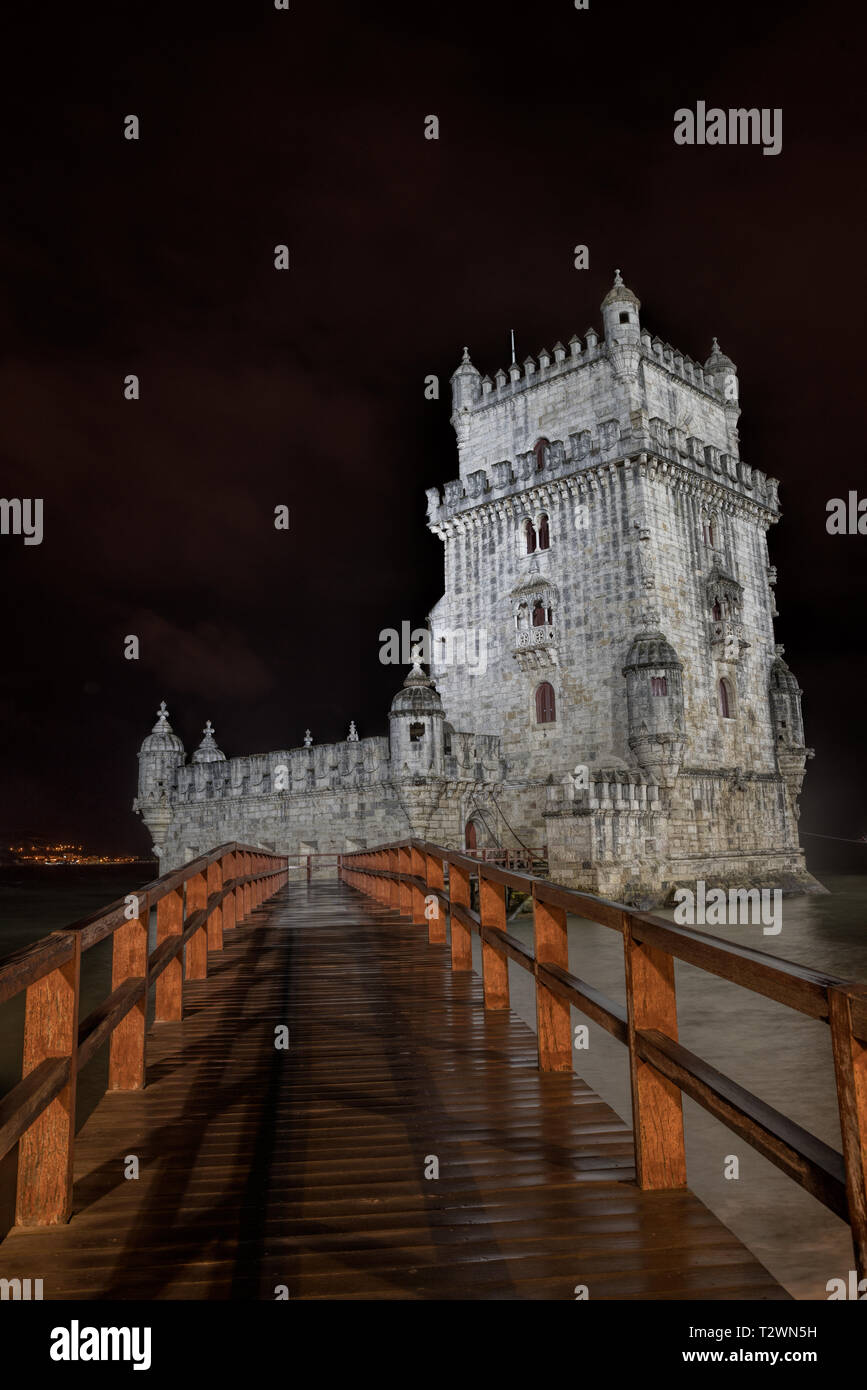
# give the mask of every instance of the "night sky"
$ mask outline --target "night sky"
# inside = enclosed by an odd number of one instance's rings
[[[703,362],[715,333],[740,370],[742,457],[779,479],[783,520],[769,535],[785,656],[803,687],[807,742],[816,748],[802,799],[804,829],[845,836],[864,833],[864,639],[867,537],[826,534],[826,500],[867,486],[863,461],[864,209],[861,9],[648,3],[546,1],[514,8],[497,4],[373,5],[149,4],[17,8],[5,31],[0,379],[4,497],[44,497],[44,543],[0,536],[3,591],[1,833],[59,835],[107,852],[147,848],[150,836],[129,810],[136,787],[136,752],[163,697],[190,753],[208,717],[227,756],[300,744],[308,724],[318,743],[344,737],[352,718],[363,736],[386,732],[387,705],[405,672],[379,664],[379,629],[421,622],[442,591],[441,544],[426,531],[424,490],[458,475],[448,383],[465,343],[483,375],[507,364],[512,326],[519,360],[595,324],[616,265],[641,299],[644,326]],[[710,105],[783,108],[783,150],[675,146],[673,111],[702,99]],[[273,269],[275,244],[289,244],[291,270]],[[126,374],[141,377],[141,400],[123,400]],[[124,635],[140,636],[141,660],[124,660]],[[590,271],[573,269],[575,244],[590,246]],[[141,140],[123,139],[123,117],[139,115]],[[440,376],[441,401],[424,400],[426,374]],[[290,531],[274,530],[274,506],[290,506]],[[440,117],[440,141],[424,140],[425,115]]]

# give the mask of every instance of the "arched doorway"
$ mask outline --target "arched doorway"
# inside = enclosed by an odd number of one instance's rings
[[[477,834],[475,821],[471,820],[466,823],[465,830],[465,848],[472,850],[477,849]]]

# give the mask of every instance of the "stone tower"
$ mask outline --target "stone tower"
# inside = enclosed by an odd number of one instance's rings
[[[805,757],[795,681],[775,663],[773,570],[768,561],[766,531],[779,520],[778,483],[741,460],[737,425],[740,411],[737,368],[716,341],[703,366],[652,335],[642,322],[640,300],[618,272],[601,305],[602,337],[593,329],[489,376],[480,376],[466,349],[452,380],[452,420],[458,440],[459,478],[428,492],[428,524],[445,546],[445,595],[430,613],[432,669],[449,721],[500,736],[512,783],[509,822],[522,839],[538,838],[538,782],[547,778],[544,839],[560,845],[566,874],[591,889],[620,894],[656,881],[656,892],[695,875],[807,881],[793,825]],[[483,633],[489,658],[484,673],[445,657],[456,633]],[[587,767],[588,787],[578,796],[570,791],[574,767]],[[596,828],[589,837],[577,829],[576,816],[590,816]]]

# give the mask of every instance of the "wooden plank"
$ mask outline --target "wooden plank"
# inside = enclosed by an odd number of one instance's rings
[[[674,958],[643,940],[635,940],[630,926],[624,934],[630,1073],[638,1182],[641,1189],[652,1190],[675,1188],[686,1185],[686,1168],[681,1091],[676,1083],[645,1060],[638,1045],[638,1033],[656,1030],[676,1042],[678,1037],[674,967]]]
[[[19,1140],[16,1218],[18,1226],[47,1225],[66,1222],[71,1212],[79,1014],[81,939],[77,933],[67,933],[73,948],[72,958],[28,988],[26,998],[22,1072],[23,1079],[48,1059],[65,1059],[69,1068],[66,1084],[29,1126]]]

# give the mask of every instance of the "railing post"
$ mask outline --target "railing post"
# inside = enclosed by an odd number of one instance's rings
[[[399,910],[401,916],[411,917],[412,910],[411,886],[403,876],[400,885],[400,900]],[[411,874],[411,852],[409,848],[403,846],[399,848],[400,872],[405,876]]]
[[[157,979],[155,989],[155,1021],[176,1021],[182,1019],[183,1009],[182,989],[183,985],[182,950],[162,971]],[[157,945],[168,938],[182,933],[184,912],[183,888],[168,891],[157,903]]]
[[[57,934],[70,938],[73,951],[71,959],[27,988],[22,1065],[22,1079],[47,1059],[61,1057],[69,1058],[69,1076],[65,1086],[22,1135],[19,1142],[16,1208],[16,1221],[19,1226],[63,1224],[69,1219],[72,1203],[80,984],[81,939],[78,932]]]
[[[207,975],[207,920],[202,925],[187,942],[185,950],[186,958],[186,978],[190,980],[205,979]],[[185,920],[189,920],[193,913],[206,908],[207,902],[207,879],[205,870],[190,877],[186,883]]]
[[[249,917],[252,911],[253,904],[252,899],[252,884],[249,880],[252,870],[252,853],[246,852],[242,855],[243,863],[243,871],[246,881],[243,887],[243,905],[244,907],[243,916],[245,920]]]
[[[391,909],[400,912],[400,903],[401,899],[399,882],[396,876],[400,870],[400,851],[393,847],[389,852],[389,866],[393,876],[389,881],[389,905]]]
[[[224,932],[235,927],[236,891],[230,890],[224,898],[222,912],[222,924]],[[237,856],[231,851],[223,856],[221,863],[221,874],[224,885],[228,883],[235,877]]]
[[[426,860],[426,881],[428,888],[432,891],[443,891],[444,886],[443,863],[439,856],[428,853],[424,856]],[[441,902],[437,898],[435,915],[428,920],[428,939],[430,944],[446,944],[446,927],[445,916]]]
[[[853,1004],[863,1009],[867,990],[858,993],[830,986],[828,990],[829,1015],[840,1117],[847,1196],[855,1260],[859,1280],[867,1277],[867,1039],[856,1035],[853,1025]]]
[[[459,921],[451,910],[452,903],[470,908],[470,872],[449,862],[449,889],[451,948],[451,963],[453,971],[472,970],[472,942],[470,929],[463,923]]]
[[[639,1187],[648,1191],[683,1187],[687,1183],[681,1091],[676,1083],[663,1076],[638,1056],[637,1035],[641,1030],[657,1030],[676,1041],[678,1036],[674,960],[667,952],[636,940],[633,935],[629,914],[624,914],[624,937],[630,1066],[636,1170]]]
[[[108,1089],[114,1091],[138,1090],[144,1088],[146,1075],[146,1035],[147,991],[146,987],[142,997],[112,1032],[110,1043]],[[112,990],[118,989],[127,979],[139,977],[147,981],[148,965],[148,946],[149,900],[146,895],[138,898],[138,916],[129,920],[115,931],[112,941]]]
[[[412,922],[419,924],[424,924],[426,920],[425,915],[425,895],[423,889],[415,884],[410,884]],[[410,846],[411,871],[414,877],[425,880],[425,859],[423,853],[414,846]]]
[[[485,1008],[496,1009],[509,1007],[509,992],[508,959],[504,951],[486,941],[482,935],[481,949]],[[479,905],[480,921],[482,925],[506,931],[505,888],[501,884],[488,880],[482,870],[479,881]]]
[[[569,1003],[552,992],[537,975],[536,984],[537,1046],[540,1070],[562,1072],[572,1070],[570,1011]],[[534,937],[534,953],[537,963],[552,964],[568,969],[568,945],[566,911],[538,899],[534,883],[533,890]]]
[[[219,951],[223,950],[223,919],[222,904],[210,911],[207,920],[207,949]],[[206,880],[208,897],[221,893],[223,881],[221,861],[216,860],[208,865]]]

